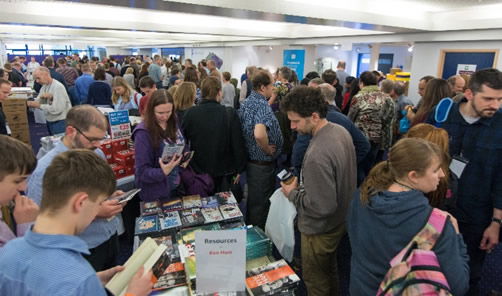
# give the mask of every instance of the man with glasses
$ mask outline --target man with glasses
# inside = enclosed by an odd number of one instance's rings
[[[46,170],[56,156],[66,151],[73,149],[85,149],[94,150],[100,157],[105,158],[104,154],[99,148],[106,135],[107,125],[106,119],[102,113],[94,107],[90,105],[80,105],[70,109],[67,115],[65,134],[52,150],[45,155],[38,161],[36,169],[29,178],[28,183],[27,195],[40,205],[42,198],[42,181]],[[115,261],[118,254],[118,237],[117,233],[122,222],[121,217],[116,215],[121,213],[125,203],[119,204],[115,197],[121,194],[121,191],[116,191],[112,197],[101,203],[101,207],[97,217],[79,237],[88,243],[91,255],[83,256],[89,261],[96,271],[100,271],[116,266]]]
[[[49,69],[45,67],[40,67],[35,70],[34,75],[35,80],[42,85],[37,98],[33,101],[28,101],[27,103],[28,107],[43,109],[47,122],[47,127],[50,135],[62,133],[65,131],[65,119],[69,109],[71,108],[71,103],[64,85],[55,79],[52,78]]]

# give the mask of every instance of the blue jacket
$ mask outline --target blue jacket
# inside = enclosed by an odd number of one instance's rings
[[[398,254],[425,225],[432,209],[423,193],[413,190],[399,193],[386,191],[371,197],[368,205],[362,205],[360,200],[359,191],[355,193],[348,215],[347,227],[352,249],[350,285],[350,294],[355,296],[364,295],[375,295],[381,282],[390,267],[389,263],[392,258]],[[466,248],[461,234],[456,234],[451,222],[447,222],[442,234],[433,249],[437,256],[443,272],[452,290],[453,295],[463,295],[467,292],[469,280],[468,256],[466,252]]]
[[[76,79],[75,84],[76,89],[79,100],[81,104],[85,104],[87,103],[88,93],[90,85],[94,82],[94,77],[90,74],[82,74],[81,76]]]
[[[90,85],[88,93],[87,103],[92,105],[99,106],[108,106],[113,107],[111,99],[112,94],[111,87],[104,81],[95,81]]]

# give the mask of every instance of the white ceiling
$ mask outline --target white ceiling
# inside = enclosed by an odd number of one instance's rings
[[[262,44],[279,40],[290,43],[313,38],[347,38],[359,36],[358,40],[377,35],[384,36],[442,31],[502,28],[502,1],[486,0],[352,0],[348,1],[308,0],[130,0],[30,1],[12,1],[0,0],[0,39],[6,43],[40,43],[79,44],[124,47],[162,47],[175,46],[234,45],[240,42]]]

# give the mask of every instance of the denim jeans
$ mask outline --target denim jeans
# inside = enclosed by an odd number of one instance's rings
[[[53,135],[60,134],[65,132],[66,124],[65,120],[57,120],[59,121],[55,121],[51,122],[47,121],[47,127],[49,134],[49,135]]]

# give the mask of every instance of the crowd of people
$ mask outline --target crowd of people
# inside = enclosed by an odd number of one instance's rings
[[[248,66],[239,81],[226,72],[220,73],[213,60],[202,60],[196,65],[188,58],[182,65],[157,56],[140,60],[129,56],[121,63],[111,58],[83,60],[76,56],[57,59],[47,58],[40,67],[17,60],[10,62],[30,84],[31,78],[39,96],[27,106],[42,109],[46,116],[48,129],[51,134],[65,133],[54,149],[37,161],[29,147],[5,136],[0,140],[0,191],[3,210],[15,200],[15,208],[4,212],[0,228],[0,295],[22,290],[21,296],[43,290],[52,295],[105,295],[101,285],[123,267],[115,266],[120,246],[118,242],[124,205],[112,198],[121,194],[99,148],[108,128],[104,115],[94,107],[104,106],[141,116],[143,120],[132,132],[135,151],[135,183],[142,201],[166,201],[189,194],[208,195],[246,185],[245,203],[246,223],[264,228],[270,205],[269,199],[278,187],[297,209],[298,250],[293,265],[300,270],[309,295],[338,295],[347,292],[339,278],[337,255],[347,237],[350,242],[350,295],[372,295],[381,289],[394,258],[412,242],[433,218],[443,221],[437,240],[427,250],[432,250],[447,284],[436,287],[457,295],[485,295],[501,288],[483,284],[484,258],[498,245],[502,215],[502,73],[495,69],[479,70],[469,77],[455,76],[447,80],[426,76],[419,81],[420,101],[415,105],[407,96],[407,83],[388,80],[378,71],[366,71],[356,78],[345,73],[345,62],[340,62],[336,70],[327,70],[322,73],[310,72],[301,82],[290,68],[280,67],[273,73],[261,67]],[[9,95],[11,86],[21,86],[25,81],[5,64],[0,83],[0,103]],[[145,295],[151,287],[140,270],[129,286],[131,295]],[[161,157],[166,145],[183,145],[183,153],[166,160]],[[281,168],[289,169],[295,176],[292,182],[278,182],[276,175]],[[437,105],[445,101],[451,102],[445,113]]]

